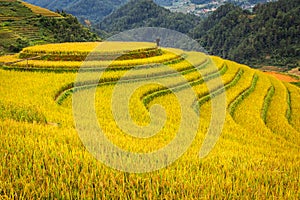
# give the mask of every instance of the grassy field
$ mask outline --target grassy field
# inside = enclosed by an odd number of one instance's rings
[[[76,51],[77,43],[56,45],[57,49],[50,52],[47,46],[30,47],[13,56],[0,57],[0,62],[5,63],[19,60],[34,55],[39,57],[29,61],[29,66],[26,61],[0,67],[0,155],[1,159],[0,170],[0,199],[71,199],[240,199],[300,199],[300,125],[299,109],[300,89],[294,85],[279,80],[272,76],[234,62],[196,52],[188,52],[172,49],[157,49],[150,43],[113,44],[108,42],[98,54],[126,54],[122,59],[109,64],[109,59],[99,59],[97,65],[90,66],[88,71],[84,71],[87,77],[94,77],[94,70],[99,76],[99,68],[109,66],[98,80],[90,79],[79,84],[75,84],[78,68],[88,62],[67,60],[66,58],[84,52],[82,58],[100,43],[90,43],[82,44],[82,51]],[[191,145],[179,159],[167,167],[149,173],[129,173],[110,168],[95,159],[84,146],[76,130],[72,108],[72,96],[91,94],[91,88],[96,85],[95,108],[98,123],[105,132],[105,136],[117,146],[130,152],[143,153],[152,152],[164,147],[173,140],[181,125],[182,108],[178,96],[185,95],[190,85],[196,95],[197,113],[199,113],[199,124],[196,135]],[[132,93],[128,104],[130,116],[135,123],[144,126],[150,123],[149,111],[154,104],[162,105],[167,117],[162,129],[158,130],[155,136],[148,138],[138,138],[130,135],[118,126],[112,112],[113,107],[111,100],[118,85],[125,94],[138,84],[143,84]],[[220,137],[211,152],[205,158],[199,158],[199,153],[211,124],[213,113],[213,101],[225,93],[225,105],[226,109],[224,126]],[[66,63],[78,63],[70,71]],[[58,60],[48,59],[53,53]],[[120,102],[125,97],[118,95]],[[220,77],[222,84],[216,80]],[[72,45],[74,49],[65,47]],[[162,81],[165,85],[157,84]]]

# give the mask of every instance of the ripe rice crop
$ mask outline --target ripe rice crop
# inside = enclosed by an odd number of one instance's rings
[[[44,8],[30,4],[26,2],[21,1],[22,4],[27,7],[31,9],[33,13],[43,15],[41,16],[52,17],[63,17],[60,14],[56,13]]]
[[[126,60],[104,61],[84,61],[86,62],[78,61],[55,61],[33,60],[25,60],[21,62],[14,64],[14,66],[22,68],[50,68],[54,69],[58,68],[59,69],[63,68],[68,69],[79,69],[80,67],[89,68],[93,68],[114,67],[125,67],[132,66],[149,64],[153,63],[157,63],[166,62],[170,60],[176,59],[180,57],[180,55],[174,54],[170,52],[167,52],[163,54],[158,56],[157,56],[146,58],[137,59],[131,60]]]
[[[297,135],[297,131],[288,123],[288,120],[285,115],[288,108],[288,103],[285,97],[286,97],[287,90],[283,83],[272,77],[270,78],[274,88],[274,94],[271,99],[266,116],[266,125],[275,133],[288,140],[295,141],[299,140],[298,137],[294,137]]]
[[[190,85],[199,99],[206,98],[199,108],[199,124],[196,128],[196,135],[192,143],[179,159],[167,167],[148,173],[127,173],[109,167],[94,158],[83,144],[75,127],[72,105],[72,94],[66,97],[60,106],[55,100],[58,94],[73,87],[77,74],[68,72],[55,73],[46,71],[42,72],[18,71],[0,69],[0,198],[7,199],[170,199],[299,199],[299,177],[300,155],[299,131],[300,124],[299,115],[300,88],[282,82],[249,67],[213,56],[209,57],[201,53],[177,51],[180,53],[164,50],[164,54],[147,58],[118,61],[118,66],[123,63],[124,68],[119,68],[115,65],[116,70],[106,70],[100,80],[117,82],[128,72],[131,79],[119,83],[123,92],[115,97],[119,100],[125,99],[125,93],[140,83],[146,83],[136,89],[131,93],[128,103],[130,122],[125,117],[112,114],[112,99],[118,83],[98,85],[95,95],[91,89],[77,90],[78,94],[92,94],[94,99],[97,121],[105,132],[105,136],[115,145],[131,152],[150,152],[158,150],[174,140],[183,120],[184,106],[194,99],[185,98],[182,105],[177,97],[186,95]],[[205,158],[198,158],[209,129],[215,134],[216,127],[210,125],[213,116],[212,99],[218,97],[219,92],[226,94],[225,122],[220,136],[211,152]],[[119,126],[117,121],[145,126],[151,124],[151,109],[155,109],[156,103],[164,109],[159,111],[157,117],[166,116],[166,120],[156,134],[148,138],[141,138],[133,136]],[[29,60],[37,68],[50,67],[53,61]],[[143,99],[157,92],[146,106]],[[10,56],[0,58],[5,62],[19,58]],[[274,87],[274,94],[266,98],[270,87]],[[209,96],[207,83],[212,83],[212,93]],[[224,85],[225,93],[217,79],[218,75]],[[51,51],[46,45],[47,50],[38,45],[39,51]],[[93,72],[83,72],[89,77],[93,77]],[[168,88],[178,88],[168,92],[161,92]],[[116,46],[110,52],[116,52],[121,49]],[[194,67],[198,67],[201,73],[197,73]],[[180,73],[174,76],[173,69]],[[168,153],[163,161],[168,162]],[[69,63],[66,61],[58,61],[57,63]],[[146,73],[150,76],[141,79]],[[165,86],[158,83],[164,80]],[[52,64],[56,70],[59,65]],[[141,65],[148,63],[148,68]],[[266,116],[264,121],[262,113]],[[184,134],[192,134],[188,131]]]
[[[93,51],[94,53],[111,54],[118,54],[131,51],[139,50],[141,51],[145,49],[152,49],[156,48],[155,44],[151,43],[141,42],[132,43],[126,42],[79,42],[75,43],[66,43],[48,44],[29,47],[23,49],[20,55],[22,57],[28,57],[28,55],[38,55],[45,54],[50,55],[54,54],[61,55],[77,55],[77,54],[86,56]]]
[[[300,105],[298,100],[300,96],[299,88],[290,84],[287,83],[285,84],[290,93],[290,102],[287,102],[291,104],[290,105],[291,109],[290,118],[288,119],[290,123],[294,128],[295,129],[299,132],[300,130],[300,118],[298,112],[299,114],[300,109]]]
[[[0,56],[0,63],[4,63],[15,62],[19,60],[20,60],[17,55],[8,55],[4,56]]]
[[[259,126],[256,126],[256,124],[264,124],[264,123],[261,117],[262,108],[264,100],[265,95],[266,95],[268,90],[271,86],[271,84],[267,76],[263,76],[260,72],[258,75],[258,79],[253,91],[242,101],[240,105],[238,105],[235,111],[233,116],[236,121],[240,124],[247,129],[253,130],[257,129],[263,131]],[[252,117],[248,117],[248,118],[245,116],[250,116],[250,112]]]

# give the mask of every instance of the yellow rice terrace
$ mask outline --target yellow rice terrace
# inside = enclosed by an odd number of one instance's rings
[[[155,43],[105,42],[103,43],[67,43],[43,45],[25,48],[19,54],[0,57],[1,68],[0,73],[0,199],[37,199],[41,198],[60,199],[229,199],[300,199],[300,163],[300,88],[241,64],[201,53],[168,48],[157,48]],[[199,124],[196,128],[196,134],[191,144],[179,159],[166,167],[147,173],[128,173],[111,168],[96,159],[85,146],[78,133],[74,119],[74,96],[94,95],[94,106],[97,122],[105,134],[105,138],[121,149],[136,153],[147,153],[157,151],[171,143],[180,129],[184,110],[178,96],[186,95],[187,90],[192,90],[195,96],[193,109],[199,117]],[[119,87],[125,93],[131,94],[127,105],[130,119],[135,125],[144,126],[151,124],[151,117],[157,104],[163,107],[166,120],[153,136],[140,138],[128,133],[116,122],[124,120],[122,116],[116,118],[113,109],[120,109],[121,105],[112,105],[113,98],[123,101],[125,95],[115,95],[115,90]],[[213,101],[225,94],[224,113],[225,121],[221,134],[214,147],[205,158],[200,158],[199,153],[209,130],[215,131],[210,125],[214,117]],[[81,82],[76,82],[77,70],[82,69],[88,79]],[[81,115],[86,115],[89,111],[82,111]],[[166,154],[164,162],[168,162],[169,158]],[[82,105],[89,104],[85,100]],[[130,93],[131,88],[137,89]]]
[[[109,66],[122,67],[155,63],[160,63],[177,59],[183,54],[183,51],[175,49],[166,49],[156,48],[156,45],[152,43],[142,42],[102,42],[104,43],[96,42],[90,42],[86,43],[74,43],[52,44],[43,45],[24,48],[19,54],[0,58],[0,62],[11,62],[9,68],[14,69],[30,68],[32,70],[51,70],[55,71],[60,69],[71,70],[79,69],[85,61],[84,67],[88,67],[99,66],[97,67]]]
[[[160,52],[153,43],[142,43],[136,44],[138,43],[118,42],[107,42],[103,43],[97,42],[91,42],[87,43],[74,43],[52,44],[44,45],[26,48],[20,53],[19,58],[26,58],[36,56],[41,56],[41,60],[55,60],[82,61],[93,51],[92,53],[102,57],[96,59],[101,59],[110,60],[109,56],[113,56],[117,54],[130,54],[131,57],[128,55],[127,59],[132,59],[134,54],[136,55],[143,56],[144,53],[149,56],[152,55],[160,54]],[[143,49],[139,49],[142,45]]]

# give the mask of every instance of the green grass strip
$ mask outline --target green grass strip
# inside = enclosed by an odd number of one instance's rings
[[[221,75],[225,74],[228,69],[227,65],[225,63],[220,71],[214,71],[203,78],[188,82],[189,83],[179,84],[175,85],[169,88],[166,88],[162,90],[154,91],[151,93],[149,94],[148,92],[145,96],[144,94],[141,99],[146,107],[148,107],[149,103],[155,99],[155,98],[169,94],[173,92],[178,92],[187,88],[202,84],[203,83],[206,81],[213,79]]]
[[[300,87],[300,82],[291,82],[291,84],[295,85],[299,87]]]
[[[291,104],[291,93],[287,88],[287,104],[288,106],[286,112],[286,118],[290,124],[292,111]]]
[[[218,95],[222,94],[223,93],[230,88],[236,85],[241,78],[244,72],[244,70],[243,69],[239,69],[236,73],[233,79],[223,87],[221,86],[210,93],[210,92],[201,97],[198,97],[201,99],[197,100],[198,108],[206,102],[210,100]]]
[[[261,112],[261,117],[263,120],[265,124],[267,119],[267,114],[269,107],[270,104],[273,96],[275,92],[275,88],[272,84],[268,90],[267,94],[265,96],[264,101]]]
[[[174,76],[178,76],[180,74],[182,75],[190,73],[204,68],[208,66],[209,62],[209,60],[207,60],[201,64],[197,67],[195,68],[194,66],[186,68],[186,70],[179,71],[179,73],[175,72],[170,73],[166,74],[164,72],[156,74],[150,75],[146,79],[144,75],[129,77],[126,79],[123,78],[122,81],[119,81],[120,78],[103,79],[99,81],[95,80],[87,81],[89,82],[80,83],[76,83],[76,87],[73,82],[61,88],[56,94],[54,98],[56,102],[60,105],[62,104],[64,100],[74,92],[83,90],[91,88],[97,86],[111,85],[119,83],[127,83],[136,82],[155,79],[160,78],[165,78]]]
[[[259,78],[257,74],[256,73],[253,77],[251,85],[246,89],[239,94],[241,95],[238,95],[234,101],[229,105],[229,112],[231,116],[233,116],[236,109],[239,104],[255,90],[256,85]]]

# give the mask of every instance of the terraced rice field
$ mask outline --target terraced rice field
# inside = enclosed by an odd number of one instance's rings
[[[32,4],[30,4],[26,2],[22,1],[21,3],[25,6],[32,10],[32,12],[38,15],[40,15],[48,17],[63,17],[57,13],[51,11],[47,9],[37,6],[36,6]]]
[[[24,18],[27,18],[34,17],[34,15],[41,15],[47,17],[62,17],[62,16],[56,13],[38,6],[33,5],[23,1],[13,0],[1,0],[0,3],[0,7],[4,10],[0,11],[0,21],[3,20],[3,21],[6,20],[10,19],[13,20],[20,20]],[[7,7],[6,6],[9,5],[13,5],[10,9],[9,11]],[[5,18],[1,18],[1,14],[5,14],[3,15],[8,17]],[[16,11],[17,8],[19,11],[18,13],[14,12]],[[30,11],[31,9],[32,13],[28,12],[29,9]]]
[[[300,88],[243,65],[227,60],[197,52],[188,52],[176,49],[157,48],[151,43],[118,43],[108,42],[92,56],[87,56],[99,43],[79,43],[36,46],[25,49],[17,55],[0,57],[0,62],[4,63],[0,70],[0,155],[2,159],[0,166],[0,198],[53,198],[64,199],[75,198],[91,199],[95,198],[150,199],[299,199],[300,155],[300,106]],[[72,107],[74,102],[73,97],[89,94],[94,95],[94,106],[98,122],[108,139],[117,146],[130,152],[145,153],[156,151],[171,143],[180,129],[184,108],[177,96],[185,96],[190,88],[195,93],[195,99],[184,98],[182,102],[193,102],[193,110],[199,118],[195,137],[189,147],[179,159],[167,167],[149,173],[129,173],[110,168],[95,159],[87,150],[76,131]],[[145,126],[151,124],[150,110],[156,103],[163,107],[166,117],[165,122],[153,137],[139,138],[128,134],[116,121],[127,123],[126,116],[136,125]],[[217,133],[219,126],[210,126],[211,122],[220,123],[222,112],[225,118],[221,133],[213,149],[203,159],[198,156],[206,141],[210,141],[206,132]],[[124,103],[127,93],[131,94],[128,102],[129,116],[114,115],[112,99],[116,98]],[[78,70],[88,78],[81,82],[76,80]],[[224,108],[213,101],[225,97]],[[114,92],[119,86],[122,92],[114,97]],[[166,155],[164,162],[168,163],[170,158]],[[111,62],[111,58],[120,58]],[[20,60],[35,57],[31,60]],[[121,109],[121,105],[117,105],[117,109]],[[130,93],[131,88],[137,89]],[[87,99],[83,104],[89,104]],[[6,63],[20,61],[12,64]]]
[[[45,30],[41,29],[40,22],[39,20],[44,17],[51,18],[57,20],[63,20],[63,17],[59,14],[37,6],[32,5],[23,1],[15,0],[0,0],[0,54],[6,54],[6,53],[19,51],[20,48],[24,46],[35,45],[53,41],[53,36]]]

